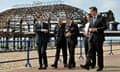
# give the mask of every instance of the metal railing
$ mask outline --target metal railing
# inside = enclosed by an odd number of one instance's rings
[[[30,60],[39,59],[37,57],[33,58],[30,58],[29,54],[30,55],[29,51],[30,53],[30,45],[32,41],[30,39],[26,40],[28,39],[24,40],[15,40],[17,43],[17,41],[26,43],[25,44],[25,47],[26,51],[25,49],[26,53],[26,58],[25,59],[11,60],[4,61],[0,61],[0,64],[4,63],[15,62],[22,61],[26,61],[25,67],[31,67],[32,66],[30,62]],[[80,48],[79,46],[80,50],[80,53],[79,54],[77,53],[76,55],[79,55],[79,59],[83,59],[83,54],[82,50],[83,46],[83,41],[82,36],[83,38],[82,31],[79,36],[80,36],[79,43]],[[118,31],[119,32],[114,31],[112,32],[105,32],[105,35],[108,36],[118,36],[119,37],[120,36],[120,32]],[[113,42],[112,38],[108,41],[110,41],[109,45],[110,47],[109,51],[109,55],[113,55],[112,40]],[[14,42],[14,40],[6,40],[9,42]],[[56,48],[54,48],[50,48],[47,50],[52,50]],[[48,56],[48,58],[54,57],[56,56]],[[52,36],[54,36],[53,34]],[[5,40],[5,42],[6,42],[6,41]],[[61,61],[61,60],[60,59],[60,61]]]

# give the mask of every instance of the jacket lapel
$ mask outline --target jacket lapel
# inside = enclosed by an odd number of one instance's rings
[[[99,16],[97,16],[97,18],[95,22],[95,26],[98,24],[99,20]]]
[[[93,18],[91,18],[90,21],[90,26],[88,27],[94,27],[93,20]]]

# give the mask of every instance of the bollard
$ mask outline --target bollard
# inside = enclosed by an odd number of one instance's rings
[[[26,51],[27,55],[25,67],[32,67],[30,63],[29,52],[30,44],[30,40],[26,40],[26,44],[27,42],[26,47]]]
[[[80,36],[80,54],[79,59],[83,59],[82,52],[82,40]]]
[[[110,50],[109,55],[113,55],[112,48],[112,40],[110,40]]]

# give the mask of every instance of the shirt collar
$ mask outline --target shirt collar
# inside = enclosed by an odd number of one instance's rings
[[[96,16],[92,16],[96,18],[98,17],[98,13]]]
[[[43,22],[38,21],[39,24],[43,24]]]
[[[69,25],[68,23],[69,28],[72,24],[72,20]]]

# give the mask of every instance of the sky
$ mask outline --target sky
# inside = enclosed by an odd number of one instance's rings
[[[119,22],[120,22],[120,9],[119,5],[120,7],[119,3],[120,5],[120,0],[61,0],[64,1],[65,4],[71,5],[75,7],[80,8],[88,12],[89,12],[89,7],[92,6],[96,6],[98,8],[98,12],[102,12],[110,10],[112,10],[115,16],[115,20]],[[1,12],[8,9],[12,8],[14,5],[19,4],[31,4],[34,2],[32,1],[36,1],[38,0],[0,0],[0,12]],[[39,0],[42,1],[59,1],[57,0]]]

